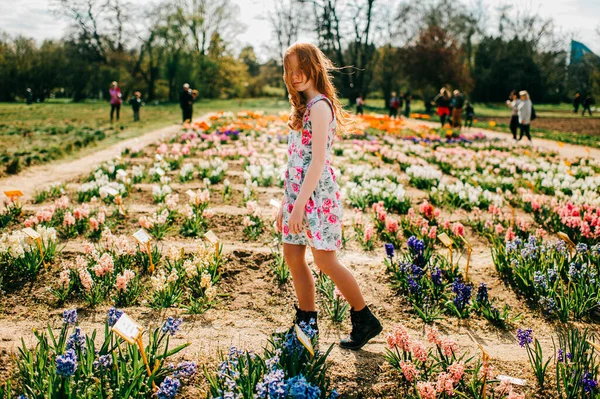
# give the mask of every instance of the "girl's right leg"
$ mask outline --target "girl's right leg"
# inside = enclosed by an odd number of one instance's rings
[[[305,255],[306,251],[306,245],[299,245],[283,243],[283,251],[285,260],[290,269],[295,290],[298,300],[298,305],[301,310],[307,312],[314,312],[316,307],[315,304],[315,287],[313,277],[306,261]]]

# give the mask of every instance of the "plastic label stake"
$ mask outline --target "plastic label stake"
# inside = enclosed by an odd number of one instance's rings
[[[149,272],[152,274],[154,271],[154,266],[152,256],[152,252],[150,243],[151,241],[151,236],[143,229],[141,229],[132,235],[137,240],[140,245],[144,245],[146,249],[147,253],[149,257],[149,264],[150,262]]]
[[[218,260],[220,256],[220,249],[221,247],[219,238],[218,238],[212,230],[210,230],[206,232],[204,236],[209,242],[215,246],[215,253]]]
[[[299,341],[308,351],[311,355],[312,356],[314,356],[314,349],[312,343],[312,342],[306,333],[296,324],[295,326],[295,330],[297,337]]]
[[[469,278],[469,273],[470,261],[472,252],[472,248],[470,245],[463,236],[459,236],[465,245],[467,249],[467,257],[465,274],[465,278],[468,282]]]
[[[40,234],[36,231],[29,227],[22,230],[31,240],[35,241],[36,244],[40,253],[40,254],[44,268],[48,268],[44,258],[43,247]]]
[[[440,241],[441,241],[443,245],[447,247],[449,251],[450,264],[454,263],[453,262],[453,258],[452,247],[454,243],[446,233],[443,233],[437,236]]]

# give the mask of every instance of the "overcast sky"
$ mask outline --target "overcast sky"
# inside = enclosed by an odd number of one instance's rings
[[[600,0],[482,0],[492,18],[498,4],[527,4],[544,17],[552,17],[565,34],[574,34],[576,38],[588,46],[591,50],[600,56],[600,36],[595,33],[600,24]],[[34,38],[40,41],[47,38],[59,38],[63,36],[68,26],[68,21],[53,15],[49,10],[49,0],[0,0],[0,29],[12,35],[20,34]],[[246,24],[246,31],[238,37],[240,44],[253,44],[259,53],[265,55],[260,51],[261,46],[269,40],[270,34],[268,23],[262,18],[270,8],[275,0],[232,0],[240,6],[241,20]],[[149,0],[131,0],[135,3],[144,4]]]

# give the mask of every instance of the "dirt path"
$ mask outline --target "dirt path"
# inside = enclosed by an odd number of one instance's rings
[[[584,146],[569,144],[564,143],[561,147],[558,142],[553,140],[534,138],[533,143],[534,146],[544,149],[558,152],[559,156],[563,158],[582,157],[591,157],[596,159],[600,159],[600,149],[584,147]],[[473,128],[470,130],[463,130],[464,132],[475,133],[481,132],[487,136],[493,138],[509,139],[511,137],[510,133],[499,132],[480,128]],[[412,119],[407,119],[405,122],[407,127],[412,128],[416,128],[424,125],[428,127],[437,128],[439,127],[439,123]],[[526,138],[524,142],[527,143]]]
[[[177,124],[148,132],[140,136],[122,141],[107,148],[71,161],[60,161],[31,167],[16,175],[7,177],[0,179],[0,190],[3,191],[19,189],[23,192],[25,201],[29,198],[38,190],[42,189],[51,184],[57,182],[65,182],[90,172],[98,165],[103,162],[110,160],[121,154],[127,147],[134,146],[138,146],[143,147],[155,142],[162,138],[175,134],[180,130],[181,125]],[[197,121],[207,118],[210,114],[206,114],[195,119]]]

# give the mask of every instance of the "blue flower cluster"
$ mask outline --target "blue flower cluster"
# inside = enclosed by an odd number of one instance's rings
[[[109,309],[108,314],[108,323],[110,327],[114,326],[123,313],[123,311],[122,310],[118,310],[113,307]]]
[[[526,329],[524,330],[519,328],[517,332],[517,336],[519,343],[520,346],[523,347],[533,342],[532,333],[532,329]]]
[[[407,244],[410,252],[413,256],[413,264],[423,267],[425,263],[424,253],[425,249],[425,244],[423,240],[419,240],[416,236],[412,236],[408,239]]]
[[[581,381],[583,388],[586,393],[590,393],[596,389],[598,385],[598,381],[594,380],[592,374],[588,372],[585,372]]]
[[[64,355],[59,355],[55,358],[56,368],[56,373],[61,376],[65,377],[69,377],[73,375],[76,371],[78,366],[76,352],[72,349],[68,349]]]
[[[71,324],[73,325],[77,323],[77,310],[75,309],[68,309],[63,311],[63,322],[66,324]]]
[[[112,356],[109,354],[105,355],[103,355],[93,362],[93,365],[94,369],[103,371],[106,370],[110,369],[113,363]]]
[[[437,286],[441,286],[442,284],[442,272],[440,268],[436,267],[431,273],[431,279],[434,285]]]
[[[286,387],[284,371],[282,370],[275,369],[264,375],[263,381],[256,385],[256,398],[282,399],[286,397]]]
[[[394,250],[394,245],[390,243],[386,243],[385,245],[385,249],[387,257],[391,259],[394,257],[394,253],[395,249]]]
[[[183,361],[177,365],[175,373],[174,372],[174,377],[180,379],[187,379],[193,377],[197,372],[197,364],[192,361]]]
[[[319,387],[307,381],[303,375],[299,375],[285,380],[285,376],[283,370],[273,370],[264,376],[263,381],[257,384],[255,398],[266,399],[283,399],[287,398],[302,399],[318,399],[321,395],[321,391]],[[330,396],[331,399],[339,397],[336,391],[333,391]]]
[[[461,312],[465,307],[469,305],[472,292],[472,286],[462,283],[458,276],[453,283],[452,287],[452,291],[456,294],[456,296],[453,301],[456,308]]]
[[[167,333],[168,333],[172,336],[174,336],[179,329],[182,322],[182,318],[176,319],[172,318],[174,317],[169,317],[162,327],[162,332],[166,334]]]
[[[420,285],[412,276],[408,276],[407,280],[408,286],[409,291],[411,295],[418,296],[421,294],[422,290]]]
[[[476,301],[482,304],[485,304],[489,303],[489,297],[488,290],[486,284],[482,282],[479,287],[477,292]]]
[[[80,328],[76,327],[74,331],[67,340],[66,348],[74,350],[75,352],[79,349],[82,353],[84,356],[86,352],[86,336],[82,333]]]
[[[318,399],[321,394],[320,388],[308,382],[304,376],[298,374],[298,376],[291,378],[287,381],[287,396],[292,398],[299,399]]]
[[[176,397],[177,392],[181,386],[181,382],[176,378],[170,377],[166,377],[164,381],[160,385],[158,390],[156,394],[159,399],[172,399]]]

